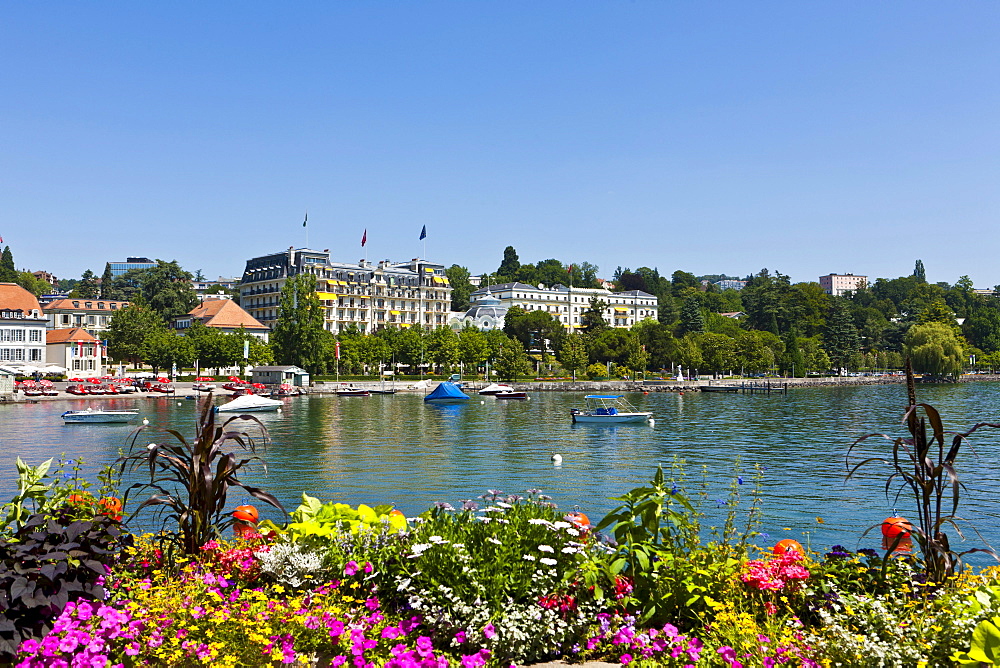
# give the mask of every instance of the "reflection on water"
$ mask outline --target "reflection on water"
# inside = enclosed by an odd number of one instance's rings
[[[905,393],[901,386],[799,389],[773,397],[690,393],[630,395],[628,401],[655,414],[656,425],[572,425],[568,410],[582,404],[582,394],[533,393],[529,402],[509,402],[475,398],[461,405],[424,405],[421,395],[374,395],[370,397],[307,397],[288,399],[282,413],[258,415],[273,439],[265,455],[269,470],[255,473],[251,480],[276,494],[289,509],[298,504],[301,493],[349,503],[393,503],[409,514],[419,513],[435,502],[474,498],[490,488],[519,494],[530,488],[541,488],[565,508],[579,506],[596,519],[616,505],[609,499],[649,480],[657,465],[684,458],[690,479],[700,480],[703,468],[709,482],[708,511],[725,495],[737,457],[747,469],[756,462],[764,467],[764,529],[771,537],[808,535],[820,548],[837,542],[853,547],[864,529],[893,512],[913,513],[906,501],[886,501],[883,477],[873,468],[865,478],[844,483],[845,455],[849,444],[864,434],[879,431],[900,435]],[[64,425],[58,416],[65,410],[87,407],[87,400],[0,406],[0,498],[9,498],[15,489],[14,460],[19,455],[31,464],[61,453],[92,465],[113,461],[134,427],[126,425]],[[1000,518],[996,509],[1000,432],[984,431],[974,437],[975,450],[962,451],[958,471],[969,488],[962,496],[961,515],[972,518],[992,541],[1000,544]],[[919,398],[940,408],[948,429],[963,430],[980,421],[1000,421],[1000,384],[977,383],[919,388]],[[129,397],[101,403],[110,408],[135,408],[154,425],[170,426],[191,437],[195,421],[196,402],[156,397]],[[865,451],[889,455],[889,441],[873,440]],[[552,466],[551,455],[562,454],[562,466]]]

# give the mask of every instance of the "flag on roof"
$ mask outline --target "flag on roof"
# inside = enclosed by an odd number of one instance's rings
[[[426,225],[424,225],[420,234],[419,239],[419,240],[423,240],[427,235],[426,230]]]

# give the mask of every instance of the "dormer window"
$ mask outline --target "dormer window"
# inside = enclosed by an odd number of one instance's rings
[[[80,308],[80,302],[76,301],[73,302],[73,308]]]
[[[86,302],[85,304],[85,308],[88,309],[92,309],[93,307],[93,303],[91,302]]]
[[[100,309],[105,309],[105,304],[102,302],[98,302],[98,304],[97,308]]]

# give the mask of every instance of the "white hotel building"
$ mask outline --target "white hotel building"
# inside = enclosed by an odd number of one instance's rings
[[[317,295],[324,308],[325,329],[336,334],[351,326],[363,333],[371,333],[386,327],[408,327],[418,324],[429,330],[448,326],[452,290],[443,265],[419,259],[397,264],[384,259],[376,264],[363,260],[356,264],[331,262],[329,252],[290,248],[285,251],[248,260],[240,284],[240,306],[261,323],[272,328],[277,322],[281,289],[288,278],[303,273],[313,274],[317,280]]]
[[[656,296],[637,290],[617,293],[601,288],[587,288],[569,287],[559,284],[550,287],[534,286],[518,282],[483,287],[470,295],[471,306],[484,299],[494,299],[507,308],[517,306],[529,311],[542,310],[556,317],[569,332],[582,327],[581,316],[590,306],[591,299],[596,297],[608,305],[603,317],[611,327],[628,328],[646,319],[657,319],[658,305]]]

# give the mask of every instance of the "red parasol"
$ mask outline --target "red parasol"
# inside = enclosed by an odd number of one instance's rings
[[[265,385],[261,383],[254,383],[253,382],[252,387],[256,389],[266,389]]]
[[[100,377],[103,379],[110,379],[114,378],[114,376],[109,374],[107,374]]]
[[[238,377],[234,376],[230,376],[228,379],[229,381],[236,382],[242,382],[242,379]]]
[[[159,377],[157,380],[157,382],[162,383],[168,383],[170,382],[168,378],[164,377]]]
[[[96,378],[90,378],[89,377],[88,382],[95,384],[99,384],[101,383],[100,379]]]
[[[84,382],[84,380],[83,378],[75,377],[69,379],[69,382],[75,382],[73,383],[80,382]]]
[[[196,378],[195,379],[196,382],[203,382],[214,381],[216,380],[212,377],[200,376]]]

